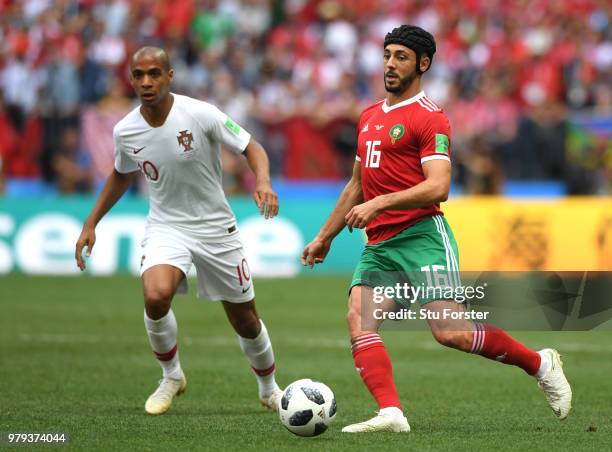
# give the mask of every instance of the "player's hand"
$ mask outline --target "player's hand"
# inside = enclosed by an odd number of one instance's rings
[[[351,233],[353,228],[365,228],[369,222],[373,220],[380,212],[380,205],[376,198],[375,198],[367,202],[354,206],[345,217],[345,221]]]
[[[86,255],[88,258],[91,254],[92,250],[96,240],[95,229],[94,227],[87,224],[84,224],[83,228],[79,238],[76,244],[75,257],[77,264],[81,271],[85,270],[86,266],[85,262],[82,255],[83,248],[87,246]]]
[[[278,214],[279,208],[279,203],[278,198],[269,181],[257,181],[253,197],[257,206],[260,210],[260,214],[265,215],[265,219],[272,218]]]
[[[302,265],[307,266],[311,268],[316,264],[323,262],[330,249],[331,245],[331,241],[326,241],[322,240],[318,237],[315,237],[304,249],[301,257],[301,261]]]

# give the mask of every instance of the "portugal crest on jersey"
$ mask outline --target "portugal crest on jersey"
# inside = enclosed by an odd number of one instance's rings
[[[192,150],[193,136],[188,130],[182,130],[177,137],[177,138],[179,145],[183,146],[184,152],[186,152]]]
[[[390,129],[389,134],[390,135],[392,144],[393,144],[403,136],[405,132],[405,127],[401,124],[396,124]]]

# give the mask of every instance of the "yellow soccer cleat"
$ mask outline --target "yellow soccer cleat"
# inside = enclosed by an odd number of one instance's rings
[[[181,379],[177,380],[168,378],[164,378],[159,382],[159,386],[155,392],[149,396],[145,404],[145,411],[151,415],[157,415],[164,414],[171,406],[174,398],[185,392],[187,383],[185,376],[182,374]]]
[[[280,404],[280,402],[283,392],[280,388],[276,387],[276,389],[269,395],[260,396],[259,398],[261,405],[270,410],[277,412]]]

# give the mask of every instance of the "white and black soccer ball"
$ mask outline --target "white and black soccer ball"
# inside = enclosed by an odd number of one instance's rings
[[[329,387],[320,382],[309,379],[301,379],[292,383],[284,390],[279,407],[279,415],[282,423],[288,430],[297,435],[308,437],[319,435],[326,431],[336,415],[336,401],[333,393]]]

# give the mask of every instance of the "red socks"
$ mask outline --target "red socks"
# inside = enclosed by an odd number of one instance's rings
[[[474,323],[474,334],[470,353],[478,354],[487,358],[511,365],[515,365],[523,369],[530,375],[535,375],[540,366],[541,358],[538,353],[530,349],[523,344],[514,339],[501,329],[488,324]]]
[[[365,384],[375,399],[380,409],[388,407],[396,407],[401,408],[398,396],[394,385],[392,364],[379,334],[371,333],[352,339],[352,353],[354,360],[355,366]]]
[[[381,409],[389,407],[401,407],[393,379],[393,371],[391,362],[380,336],[375,333],[368,333],[352,339],[352,354],[356,368],[365,384]],[[531,375],[535,375],[541,365],[541,358],[539,354],[516,340],[500,329],[488,324],[474,323],[473,341],[470,352],[507,364],[518,366]]]

